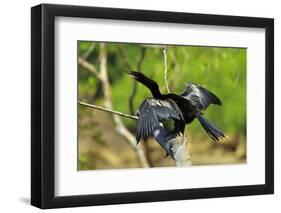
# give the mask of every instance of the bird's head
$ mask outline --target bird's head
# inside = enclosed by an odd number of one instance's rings
[[[127,71],[127,74],[137,81],[144,85],[148,88],[149,88],[153,95],[153,97],[157,97],[161,96],[161,94],[159,90],[159,88],[156,82],[144,75],[143,73],[135,71]]]
[[[140,72],[134,71],[127,71],[127,74],[131,77],[136,80],[139,80],[145,78],[145,75]]]

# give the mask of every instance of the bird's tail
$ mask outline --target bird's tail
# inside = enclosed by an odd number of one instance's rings
[[[221,137],[225,137],[225,136],[222,130],[219,129],[212,124],[205,118],[200,114],[198,112],[197,117],[202,126],[211,138],[215,141],[219,141]]]

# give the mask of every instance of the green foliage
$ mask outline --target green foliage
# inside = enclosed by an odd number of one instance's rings
[[[184,91],[184,83],[191,82],[202,85],[216,94],[222,100],[222,106],[210,106],[204,113],[209,120],[228,134],[246,134],[246,49],[242,48],[226,48],[210,47],[188,46],[167,46],[167,61],[169,85],[171,91],[178,94]],[[145,48],[145,55],[141,67],[141,71],[146,75],[157,81],[162,92],[166,92],[164,80],[164,69],[163,46],[151,45],[127,44],[107,43],[107,50],[108,56],[107,61],[108,73],[110,81],[114,110],[129,113],[129,106],[128,101],[132,91],[134,80],[127,75],[124,71],[129,69],[120,50],[122,47],[126,55],[127,60],[132,68],[136,70],[141,56],[141,48]],[[85,100],[96,103],[102,103],[103,98],[98,90],[98,83],[97,78],[79,65],[79,99]],[[137,93],[134,99],[135,111],[144,98],[151,96],[150,92],[143,86],[138,83],[138,88]],[[96,42],[95,48],[89,56],[87,60],[99,70],[99,46]],[[208,138],[196,120],[189,126],[190,134]],[[79,56],[83,56],[88,50],[93,42],[79,42],[78,47]],[[135,128],[136,122],[130,119],[122,118],[127,127],[131,129]]]

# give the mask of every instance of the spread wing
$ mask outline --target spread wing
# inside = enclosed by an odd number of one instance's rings
[[[210,104],[214,104],[221,105],[221,101],[220,100],[215,94],[203,87],[195,84],[193,83],[189,83],[185,85],[185,89],[184,93],[181,94],[181,96],[187,99],[191,102],[191,104],[195,106],[199,109],[201,110],[205,110]]]
[[[138,142],[142,139],[146,140],[149,136],[153,135],[155,130],[162,125],[160,123],[171,119],[176,120],[183,120],[183,116],[181,111],[175,102],[171,99],[163,100],[151,98],[146,98],[141,104],[139,108],[139,113],[138,111],[139,118],[138,125],[137,123],[136,138],[137,142]]]

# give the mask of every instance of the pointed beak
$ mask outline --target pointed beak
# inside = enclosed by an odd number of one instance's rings
[[[136,79],[136,76],[131,73],[133,72],[129,71],[125,71],[128,75],[134,79]]]

